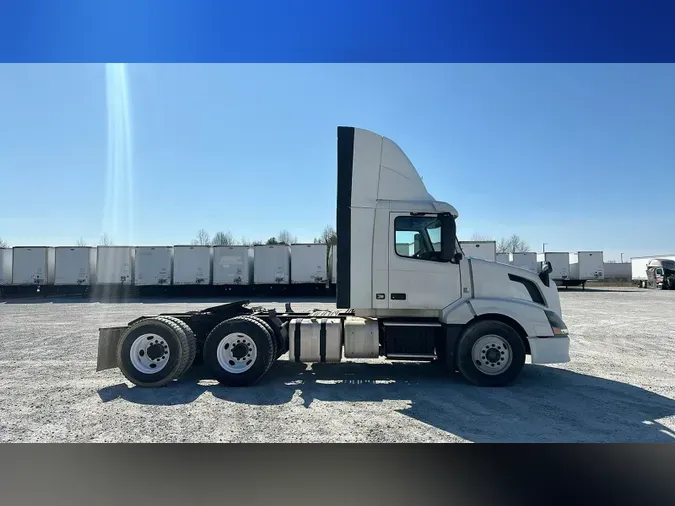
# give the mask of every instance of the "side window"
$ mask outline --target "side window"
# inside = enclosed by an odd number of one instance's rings
[[[394,221],[395,235],[395,250],[397,255],[402,257],[426,260],[436,260],[441,249],[441,221],[436,217],[414,216],[399,216]]]

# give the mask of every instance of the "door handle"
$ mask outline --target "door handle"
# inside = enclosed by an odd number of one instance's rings
[[[391,300],[406,300],[406,293],[391,293]]]

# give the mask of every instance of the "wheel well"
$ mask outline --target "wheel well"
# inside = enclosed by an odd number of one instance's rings
[[[503,314],[489,313],[474,317],[469,323],[469,325],[479,321],[490,320],[495,320],[506,324],[513,328],[520,336],[524,344],[527,354],[531,354],[531,351],[527,337],[527,334],[522,326],[515,320]]]

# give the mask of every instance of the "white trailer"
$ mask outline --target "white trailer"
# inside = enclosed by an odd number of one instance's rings
[[[213,246],[213,284],[218,286],[229,285],[248,285],[252,284],[254,256],[254,252],[252,248],[245,246],[238,245],[236,246]]]
[[[291,248],[287,245],[258,245],[254,247],[254,283],[257,285],[285,285],[290,284],[291,274]]]
[[[631,279],[631,262],[604,262],[604,275],[605,279]]]
[[[337,256],[336,247],[337,246],[333,245],[330,250],[331,264],[331,282],[332,284],[336,284],[337,278]]]
[[[169,246],[140,246],[135,248],[134,263],[134,286],[163,286],[170,285],[172,280],[173,247]]]
[[[12,261],[13,253],[11,248],[0,248],[0,286],[6,286],[12,284]]]
[[[326,284],[328,281],[327,263],[328,259],[328,248],[327,244],[291,244],[291,284]]]
[[[512,260],[511,265],[536,273],[539,269],[537,255],[535,252],[519,252],[512,254]]]
[[[543,262],[550,262],[552,267],[551,278],[558,284],[566,285],[569,281],[569,272],[570,264],[568,252],[546,252],[541,254],[537,254],[537,260],[539,264],[539,270],[543,266]]]
[[[96,279],[97,285],[131,285],[133,281],[133,275],[135,248],[127,246],[98,246],[96,256],[97,256]]]
[[[212,281],[212,261],[213,251],[211,247],[202,245],[175,245],[174,250],[173,275],[173,285],[209,285]]]
[[[75,247],[55,247],[55,274],[54,286],[89,286],[95,283],[96,269],[96,248],[83,246]]]
[[[600,280],[604,279],[604,260],[602,251],[580,251],[575,253],[570,253],[570,270],[569,272],[571,280],[585,281],[592,280]]]
[[[510,260],[510,254],[508,253],[497,253],[496,256],[496,262],[502,263],[507,265],[511,263]]]
[[[53,285],[54,281],[54,274],[55,252],[53,247],[14,247],[12,258],[12,284],[17,286],[36,285]]]
[[[496,241],[460,241],[461,248],[467,257],[476,258],[494,262],[496,261]]]
[[[340,362],[344,359],[367,359],[379,357],[420,362],[436,360],[452,376],[457,370],[466,380],[477,385],[506,386],[517,378],[530,354],[532,364],[568,363],[570,338],[562,316],[558,289],[550,277],[547,263],[539,274],[492,261],[465,258],[457,246],[456,232],[459,213],[450,203],[438,201],[429,193],[411,161],[393,141],[375,133],[352,127],[337,127],[337,310],[294,311],[288,303],[283,311],[270,310],[241,301],[193,311],[135,318],[127,325],[99,329],[97,371],[118,368],[126,378],[139,387],[157,387],[171,384],[191,367],[199,350],[209,375],[228,387],[253,385],[267,373],[274,362],[287,352],[290,362]],[[255,282],[289,282],[290,250],[288,246],[255,247]],[[412,255],[402,256],[395,245],[417,235],[419,242]]]

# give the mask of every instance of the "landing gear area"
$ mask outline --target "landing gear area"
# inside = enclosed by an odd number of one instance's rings
[[[179,378],[199,360],[205,364],[218,382],[229,387],[242,387],[255,384],[268,372],[276,360],[290,351],[288,360],[302,362],[341,362],[345,358],[375,358],[383,356],[390,360],[438,362],[451,374],[458,372],[468,381],[479,386],[506,386],[516,379],[524,365],[527,352],[525,339],[512,327],[500,321],[484,320],[465,326],[444,326],[437,322],[423,321],[368,320],[355,317],[352,311],[315,311],[308,313],[294,313],[288,304],[285,313],[249,306],[247,301],[240,301],[193,312],[143,317],[133,321],[126,327],[104,328],[99,331],[98,371],[116,368],[132,383],[140,387],[162,387]]]
[[[583,291],[585,288],[587,280],[582,280],[560,279],[556,279],[555,282],[558,286],[566,287],[564,288],[567,289],[571,286],[574,287],[581,286]]]

